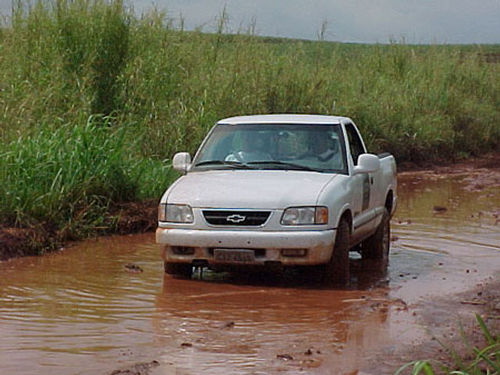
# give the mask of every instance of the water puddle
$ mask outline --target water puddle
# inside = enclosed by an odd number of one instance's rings
[[[280,373],[355,374],[364,369],[367,360],[391,351],[398,342],[417,343],[427,338],[425,327],[418,326],[411,307],[435,297],[466,291],[499,271],[500,239],[500,193],[498,188],[464,189],[460,187],[463,177],[429,178],[406,175],[400,177],[400,199],[397,213],[392,222],[392,245],[389,272],[385,276],[372,265],[353,258],[353,286],[348,289],[327,289],[299,273],[289,272],[282,276],[249,276],[204,273],[202,281],[197,273],[192,281],[165,277],[153,234],[104,238],[79,244],[61,252],[37,258],[22,258],[0,263],[0,372],[12,374],[105,374],[138,362],[158,361],[160,366],[152,370],[150,374],[259,374]]]

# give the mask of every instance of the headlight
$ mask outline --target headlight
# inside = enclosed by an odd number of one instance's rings
[[[303,225],[328,224],[328,207],[319,206],[317,207],[293,207],[287,208],[284,212],[282,216],[281,223],[283,225]]]
[[[158,211],[158,219],[159,221],[179,223],[193,223],[194,219],[193,213],[191,207],[188,205],[168,204],[160,203]]]

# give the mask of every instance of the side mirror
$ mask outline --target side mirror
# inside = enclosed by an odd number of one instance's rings
[[[361,154],[358,159],[358,165],[354,167],[353,174],[354,175],[365,173],[372,173],[377,171],[380,167],[380,161],[377,155],[370,154]]]
[[[185,174],[191,165],[191,157],[189,153],[185,152],[179,152],[181,153],[176,153],[173,158],[173,162],[172,163],[174,170],[176,170]]]

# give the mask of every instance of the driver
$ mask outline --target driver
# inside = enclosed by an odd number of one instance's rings
[[[316,160],[323,162],[331,160],[337,154],[339,150],[339,144],[337,139],[332,137],[330,133],[320,132],[316,132],[310,135],[308,151],[301,158],[311,159]]]
[[[265,141],[262,136],[255,132],[246,131],[242,133],[241,146],[239,151],[229,154],[224,161],[250,162],[259,161],[268,161],[273,159],[270,154],[264,150],[265,148]]]
[[[320,136],[317,136],[315,147],[317,158],[321,161],[326,161],[331,159],[338,151],[339,146],[338,145],[338,141],[329,136],[324,135]]]

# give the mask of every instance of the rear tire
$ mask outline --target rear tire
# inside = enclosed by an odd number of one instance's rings
[[[330,284],[341,285],[343,286],[348,284],[350,279],[349,250],[350,231],[348,222],[344,219],[341,219],[337,231],[332,256],[329,262],[325,265],[324,274],[325,282]]]
[[[191,264],[181,263],[176,263],[164,262],[164,269],[166,274],[177,276],[184,278],[190,278],[192,274],[192,266]]]
[[[365,259],[379,260],[388,263],[389,254],[390,248],[390,220],[388,211],[385,208],[382,217],[382,219],[376,231],[372,236],[365,240],[362,244],[362,258]]]

